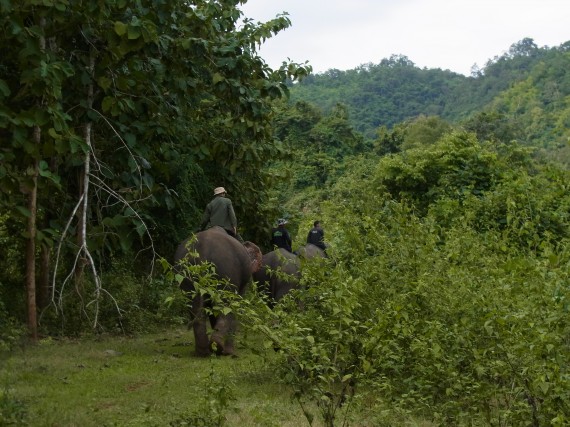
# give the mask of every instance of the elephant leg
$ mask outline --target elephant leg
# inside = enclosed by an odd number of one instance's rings
[[[215,328],[210,340],[210,346],[215,348],[216,354],[231,355],[235,354],[234,338],[236,330],[236,319],[234,314],[231,313],[227,315],[220,315],[217,320]]]
[[[192,302],[192,315],[193,319],[192,322],[195,340],[195,350],[197,355],[202,357],[207,356],[210,354],[209,342],[207,333],[206,316],[204,308],[204,300],[202,296],[197,295]]]
[[[209,297],[208,295],[204,296],[204,306],[211,314],[208,315],[209,322],[212,329],[215,329],[216,322],[217,320],[217,316],[211,313],[213,306]]]

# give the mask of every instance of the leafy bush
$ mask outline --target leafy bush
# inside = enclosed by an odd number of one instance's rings
[[[0,299],[0,354],[3,352],[12,350],[17,343],[22,340],[25,335],[25,329],[13,318],[8,313],[4,306],[1,297]]]
[[[57,298],[57,306],[51,306],[42,314],[41,325],[48,334],[75,335],[95,330],[116,333],[142,333],[154,330],[158,327],[174,323],[179,324],[188,317],[184,305],[180,304],[165,306],[165,302],[170,295],[180,292],[166,277],[158,275],[152,277],[140,275],[133,271],[128,260],[116,258],[111,268],[102,274],[102,291],[98,291],[87,275],[80,290],[71,286],[63,288]]]
[[[269,312],[257,306],[257,312],[247,314],[250,320],[256,316],[258,321],[254,326],[256,330],[261,331],[267,339],[265,347],[275,349],[280,357],[273,360],[283,381],[292,387],[294,399],[299,403],[308,422],[312,425],[315,416],[311,409],[316,406],[325,425],[333,426],[338,418],[347,419],[355,394],[356,386],[367,373],[370,362],[364,359],[362,349],[366,338],[362,320],[358,314],[360,306],[357,296],[363,283],[350,277],[345,269],[338,267],[331,270],[329,262],[325,266],[314,258],[303,265],[302,288],[290,292]]]
[[[200,409],[180,416],[168,424],[172,427],[192,426],[197,427],[223,427],[226,423],[226,414],[229,410],[234,409],[233,405],[236,400],[235,393],[236,384],[225,378],[220,378],[211,365],[205,388],[205,392],[201,397]]]
[[[315,286],[319,293],[338,292],[344,277],[350,277],[352,295],[333,316],[327,309],[327,303],[312,306],[305,324],[295,316],[295,324],[305,328],[290,332],[294,342],[319,328],[310,322],[328,325],[336,323],[348,309],[352,323],[362,330],[357,339],[341,337],[342,345],[353,342],[366,380],[359,382],[377,391],[380,400],[389,404],[392,416],[411,412],[440,424],[531,425],[563,425],[567,422],[570,343],[567,339],[570,326],[568,319],[570,290],[567,285],[570,266],[567,229],[568,197],[565,190],[566,172],[531,164],[525,155],[517,161],[506,161],[517,155],[517,149],[496,150],[465,137],[450,136],[431,147],[412,153],[403,153],[380,162],[377,172],[370,179],[358,172],[344,177],[330,193],[332,198],[321,206],[324,221],[335,226],[327,234],[335,244],[329,251],[337,263],[332,272],[317,277],[328,284],[325,289]],[[332,347],[327,347],[328,360],[319,359],[321,366],[332,366]],[[388,192],[369,191],[386,185]],[[292,377],[302,377],[301,370]]]
[[[0,389],[0,425],[5,426],[23,426],[28,425],[26,421],[27,419],[27,410],[25,404],[13,397],[9,389]]]

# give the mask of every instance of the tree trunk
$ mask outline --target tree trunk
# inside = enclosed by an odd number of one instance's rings
[[[84,275],[85,269],[89,264],[93,269],[95,268],[90,257],[86,236],[87,230],[87,215],[89,203],[90,171],[90,167],[92,140],[92,121],[87,121],[84,126],[84,141],[89,148],[85,154],[83,172],[79,178],[80,198],[82,201],[77,213],[78,218],[77,233],[77,244],[80,252],[78,262],[75,271],[75,277],[76,291],[81,299],[83,298]],[[87,108],[91,109],[93,104],[94,92],[94,87],[92,82],[87,86]],[[88,69],[89,75],[93,76],[95,64],[95,53],[93,48],[90,49],[90,59]],[[97,275],[94,273],[96,299],[98,298],[99,292],[99,285]],[[94,327],[97,323],[97,308],[96,312]]]
[[[35,257],[36,247],[35,243],[36,235],[37,195],[37,180],[39,173],[39,162],[37,159],[32,166],[32,187],[29,192],[28,197],[28,208],[30,215],[28,219],[27,229],[28,238],[26,252],[26,288],[27,296],[28,322],[28,327],[31,337],[34,342],[38,340],[37,321],[36,290],[36,278]],[[34,142],[39,145],[41,137],[41,132],[40,127],[36,126],[33,134]]]
[[[42,310],[48,306],[51,293],[50,282],[50,247],[45,244],[41,244],[40,263],[40,269],[38,278],[37,289],[37,297],[36,299],[38,311]]]
[[[37,219],[37,184],[39,173],[39,160],[37,157],[32,164],[32,184],[28,194],[28,206],[29,216],[27,226],[27,239],[28,237],[26,252],[26,285],[28,318],[28,327],[31,338],[34,342],[38,340],[37,319],[36,290],[36,268],[35,264],[36,252],[36,242],[37,227],[36,223]],[[39,147],[41,143],[41,128],[36,124],[33,131],[33,142]],[[39,48],[44,53],[46,46],[46,41],[44,36],[40,34],[39,43]],[[45,28],[45,18],[41,17],[39,23],[41,29]],[[37,104],[41,104],[40,100]]]
[[[88,264],[86,236],[87,220],[88,197],[90,182],[89,173],[90,175],[90,160],[92,141],[92,122],[90,121],[84,125],[84,140],[89,149],[85,155],[83,174],[79,178],[80,197],[83,197],[83,202],[77,213],[79,220],[77,230],[77,243],[82,253],[77,267],[75,272],[76,286],[80,286],[83,278],[85,268]],[[94,93],[93,83],[88,85],[87,104],[88,109],[92,108]],[[92,77],[95,64],[95,56],[92,49],[90,57],[90,61],[88,70]]]
[[[85,207],[85,203],[82,203],[77,211],[78,227],[77,226],[76,242],[79,249],[81,252],[85,239],[86,230],[84,220],[86,216]],[[83,252],[79,257],[74,273],[75,283],[76,289],[78,293],[82,294],[82,286],[84,271],[87,261]],[[79,197],[86,197],[84,185],[84,175],[79,176],[79,190],[80,192]],[[85,156],[88,157],[89,153]]]

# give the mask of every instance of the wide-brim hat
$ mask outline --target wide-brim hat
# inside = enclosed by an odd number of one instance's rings
[[[221,193],[226,193],[226,191],[224,187],[218,187],[214,189],[214,195],[223,194]]]

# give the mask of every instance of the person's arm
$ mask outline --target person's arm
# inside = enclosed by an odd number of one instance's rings
[[[237,234],[237,220],[233,206],[231,200],[227,199],[229,203],[228,204],[228,210],[230,221],[235,233]]]
[[[200,226],[200,230],[204,230],[207,225],[209,221],[210,215],[210,205],[208,204],[205,209],[202,217],[202,221]]]
[[[320,243],[323,250],[325,250],[327,246],[325,242],[324,235],[324,230],[321,229],[320,232]]]
[[[292,245],[292,240],[290,235],[288,231],[286,230],[285,229],[285,233],[286,243],[291,247]]]

